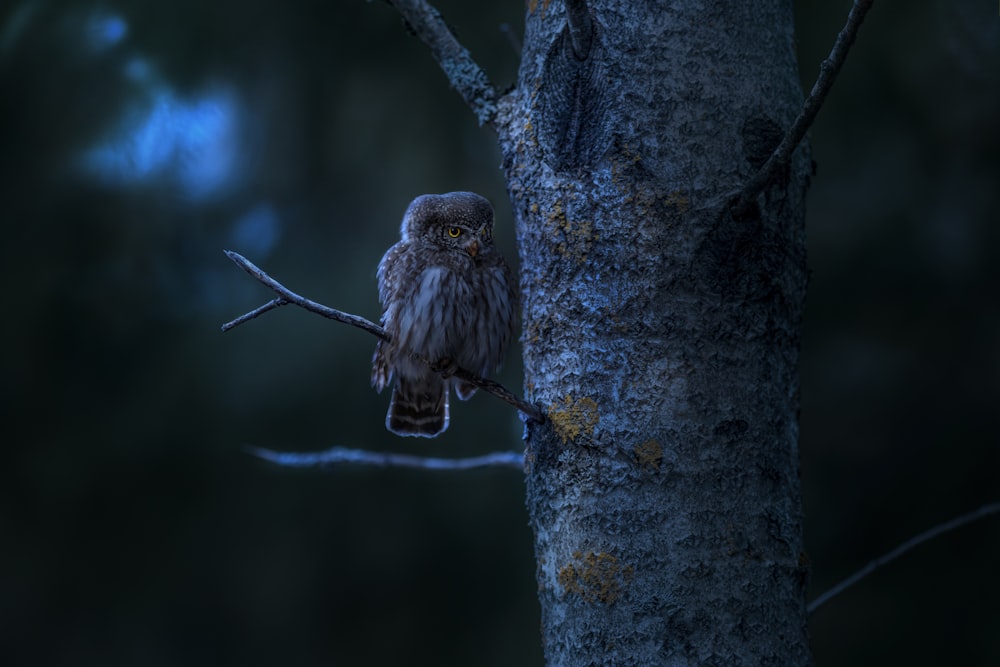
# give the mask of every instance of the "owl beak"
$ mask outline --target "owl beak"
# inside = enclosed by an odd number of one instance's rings
[[[480,247],[478,240],[471,240],[466,247],[468,254],[472,257],[476,257],[479,251]]]

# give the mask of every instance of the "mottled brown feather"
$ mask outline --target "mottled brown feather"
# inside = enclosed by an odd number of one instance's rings
[[[449,421],[447,396],[452,385],[460,399],[467,400],[475,391],[474,385],[450,379],[446,380],[427,366],[445,359],[483,377],[497,369],[515,330],[519,298],[511,271],[492,243],[493,211],[488,201],[474,193],[456,192],[439,195],[423,195],[412,202],[405,213],[401,228],[401,240],[387,251],[379,264],[377,275],[383,324],[392,342],[378,341],[373,360],[372,385],[380,391],[396,378],[386,422],[389,430],[397,434],[431,437],[445,430]]]

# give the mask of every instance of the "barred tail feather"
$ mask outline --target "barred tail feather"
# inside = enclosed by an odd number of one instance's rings
[[[386,419],[386,426],[389,431],[401,436],[434,437],[448,428],[449,420],[448,397],[447,385],[436,376],[415,381],[401,376],[397,376]]]
[[[379,340],[376,345],[375,351],[373,355],[372,366],[371,385],[376,391],[380,393],[384,387],[388,384],[393,374],[389,359],[390,355],[389,346],[385,341]]]

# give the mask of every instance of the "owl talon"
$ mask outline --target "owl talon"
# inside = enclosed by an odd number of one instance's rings
[[[445,357],[440,359],[436,362],[431,363],[430,367],[434,372],[438,373],[445,379],[449,378],[457,372],[458,366],[456,362],[450,358]]]

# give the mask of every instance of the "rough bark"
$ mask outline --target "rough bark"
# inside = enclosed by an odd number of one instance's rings
[[[519,240],[524,311],[525,394],[548,412],[548,421],[526,427],[528,507],[536,542],[545,657],[549,665],[808,664],[797,440],[798,342],[806,279],[803,224],[809,157],[800,148],[786,174],[758,199],[759,206],[736,221],[728,203],[769,154],[801,105],[789,1],[644,3],[604,0],[590,4],[590,36],[569,33],[564,3],[530,0],[522,64],[517,87],[499,100],[496,121]]]

